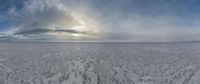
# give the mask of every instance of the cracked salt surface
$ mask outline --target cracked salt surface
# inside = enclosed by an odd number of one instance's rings
[[[200,84],[200,47],[200,43],[0,43],[0,84]]]

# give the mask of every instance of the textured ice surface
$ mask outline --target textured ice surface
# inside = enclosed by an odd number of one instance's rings
[[[200,43],[0,43],[0,84],[200,84]]]

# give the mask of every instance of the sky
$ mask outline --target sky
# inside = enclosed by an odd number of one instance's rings
[[[105,42],[109,41],[113,42],[169,42],[192,41],[200,41],[200,4],[200,0],[0,0],[0,41],[59,41],[101,41]]]

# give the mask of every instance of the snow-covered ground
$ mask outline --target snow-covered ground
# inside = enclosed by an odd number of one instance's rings
[[[0,84],[200,84],[200,43],[0,43]]]

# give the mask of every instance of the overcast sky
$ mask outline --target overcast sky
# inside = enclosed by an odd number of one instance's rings
[[[17,40],[24,40],[51,41],[108,41],[147,42],[189,41],[200,41],[200,0],[0,0],[0,41]]]

